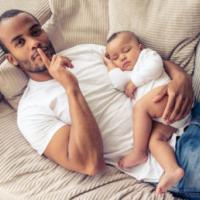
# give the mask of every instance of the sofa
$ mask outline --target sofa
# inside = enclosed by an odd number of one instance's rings
[[[158,51],[164,59],[171,59],[185,69],[187,73],[192,74],[195,99],[200,100],[200,17],[200,4],[199,0],[177,0],[168,0],[164,1],[160,0],[146,0],[142,1],[138,0],[103,0],[99,1],[89,0],[22,0],[18,1],[12,0],[0,0],[0,13],[10,9],[20,9],[28,11],[37,17],[47,32],[55,47],[57,52],[75,45],[87,43],[92,43],[101,45],[105,45],[107,37],[116,31],[125,30],[134,31],[138,36],[144,45],[152,48]],[[107,165],[104,171],[93,177],[66,170],[43,156],[39,156],[30,146],[19,131],[16,123],[18,103],[27,83],[28,79],[24,73],[7,62],[2,51],[0,51],[0,96],[1,100],[0,105],[0,200],[25,199],[59,200],[76,199],[95,199],[100,200],[107,199],[112,200],[125,199],[140,200],[153,199],[166,200],[179,199],[168,192],[157,198],[154,192],[155,188],[152,184],[139,181],[109,165]]]

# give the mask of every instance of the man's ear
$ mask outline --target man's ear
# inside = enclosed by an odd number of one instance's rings
[[[16,66],[18,66],[18,62],[14,56],[10,53],[7,53],[5,56],[8,61],[12,64]]]

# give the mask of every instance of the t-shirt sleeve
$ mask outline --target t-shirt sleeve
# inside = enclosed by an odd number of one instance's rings
[[[22,110],[18,111],[17,123],[20,130],[23,135],[33,148],[41,155],[43,154],[48,144],[52,138],[55,133],[62,127],[67,124],[55,117],[54,113],[49,109],[48,108],[33,106],[35,107],[31,107],[24,109],[20,109]]]
[[[130,80],[130,75],[129,77],[128,73],[123,72],[121,69],[117,68],[114,69],[113,68],[110,72],[109,70],[109,76],[112,84],[114,88],[119,89],[117,90],[124,91],[125,89],[125,87],[129,80]]]
[[[164,71],[163,62],[161,57],[157,52],[150,49],[146,49],[142,51],[137,63],[136,64],[133,70],[132,69],[131,78],[132,82],[138,87],[143,85],[153,80],[155,80],[159,78],[162,74]]]

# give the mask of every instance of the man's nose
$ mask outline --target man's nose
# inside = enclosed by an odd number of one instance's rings
[[[30,48],[33,49],[37,49],[37,48],[41,47],[41,42],[36,38],[30,38]]]

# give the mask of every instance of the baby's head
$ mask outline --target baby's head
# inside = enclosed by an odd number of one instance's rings
[[[106,48],[107,56],[114,64],[122,70],[124,71],[128,71],[132,70],[136,62],[143,47],[133,32],[127,31],[121,31],[123,32],[119,32],[115,33],[108,39]]]

